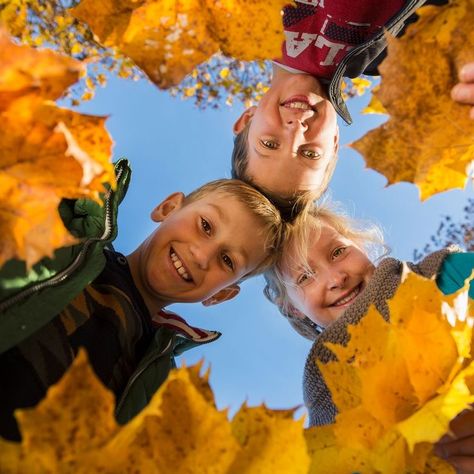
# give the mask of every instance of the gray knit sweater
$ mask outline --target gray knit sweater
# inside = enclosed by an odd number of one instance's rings
[[[307,358],[305,366],[303,382],[304,400],[309,412],[309,426],[333,423],[337,410],[333,402],[329,391],[316,364],[316,360],[326,363],[336,359],[333,353],[323,344],[329,342],[346,345],[349,339],[347,325],[358,323],[367,312],[370,305],[374,304],[387,322],[390,318],[387,300],[391,299],[400,283],[404,263],[393,258],[385,258],[380,262],[367,286],[352,305],[347,309],[339,319],[317,336]],[[443,261],[449,250],[443,250],[431,254],[418,264],[407,263],[408,267],[417,274],[430,278],[436,275]]]

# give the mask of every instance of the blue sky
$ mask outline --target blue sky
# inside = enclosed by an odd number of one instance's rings
[[[101,115],[110,115],[107,126],[115,142],[114,160],[124,156],[131,161],[133,172],[130,188],[119,214],[119,235],[114,247],[127,255],[155,228],[149,216],[154,206],[174,191],[190,192],[204,182],[223,177],[230,177],[230,156],[232,148],[232,124],[243,108],[222,106],[221,110],[198,110],[188,101],[171,97],[145,80],[134,81],[110,79],[106,87],[98,90],[94,99],[80,107],[80,111]],[[216,342],[188,352],[180,359],[190,364],[203,358],[211,367],[211,381],[219,407],[229,407],[232,415],[245,400],[251,405],[264,402],[272,408],[286,408],[302,404],[302,369],[311,343],[295,333],[274,307],[265,300],[262,294],[263,280],[259,277],[245,282],[238,298],[214,307],[205,308],[199,304],[174,305],[170,307],[194,325],[221,331],[224,335]],[[330,187],[332,198],[343,203],[351,215],[373,221],[381,225],[393,255],[402,259],[411,259],[414,248],[421,248],[437,228],[441,215],[448,214],[455,219],[461,217],[463,207],[468,197],[474,197],[473,189],[452,191],[435,196],[423,203],[419,201],[417,188],[411,184],[403,183],[385,188],[386,180],[383,176],[365,167],[362,157],[343,145],[336,171]],[[361,116],[360,111],[366,104],[368,96],[350,100],[349,105],[355,124],[347,126],[340,123],[342,145],[351,142],[382,121],[381,116]]]

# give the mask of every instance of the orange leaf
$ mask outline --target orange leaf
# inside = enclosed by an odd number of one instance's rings
[[[390,116],[390,120],[351,145],[364,156],[368,166],[386,175],[389,184],[404,181],[415,183],[419,187],[422,200],[442,191],[464,187],[468,178],[468,167],[474,158],[474,122],[469,119],[469,108],[454,102],[450,96],[451,89],[457,81],[456,67],[465,62],[474,60],[474,36],[472,26],[474,22],[474,0],[455,0],[443,7],[429,7],[421,10],[421,18],[409,28],[406,34],[400,39],[388,38],[388,57],[380,67],[382,78],[380,89],[375,94]],[[422,65],[419,58],[424,58]]]

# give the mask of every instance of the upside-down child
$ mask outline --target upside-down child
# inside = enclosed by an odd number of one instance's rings
[[[318,198],[326,190],[336,165],[339,140],[338,115],[349,125],[352,120],[342,96],[341,84],[344,77],[355,78],[362,74],[378,75],[378,67],[384,58],[386,49],[386,31],[396,35],[402,34],[406,26],[416,19],[415,10],[424,4],[443,5],[447,0],[419,0],[410,2],[403,0],[364,0],[356,2],[348,0],[296,0],[295,5],[289,5],[283,9],[283,23],[285,34],[281,57],[273,61],[273,75],[269,89],[256,105],[245,110],[235,123],[233,130],[235,135],[232,159],[232,176],[255,185],[284,209],[292,209],[293,200],[302,192],[310,191]],[[452,97],[459,102],[474,105],[474,63],[468,63],[459,72],[459,84],[453,88]],[[470,113],[474,120],[474,107]]]
[[[190,327],[179,317],[163,310],[167,305],[177,302],[202,302],[206,305],[216,304],[236,296],[241,281],[267,269],[274,260],[282,239],[284,226],[277,210],[266,198],[249,185],[237,180],[220,180],[205,184],[187,196],[176,192],[159,204],[151,213],[151,219],[161,225],[127,257],[108,246],[117,234],[117,208],[128,187],[131,169],[123,159],[116,166],[118,181],[117,190],[108,194],[103,207],[90,200],[63,201],[60,210],[66,226],[80,240],[80,244],[57,251],[54,259],[44,259],[27,272],[22,262],[10,261],[1,269],[0,336],[0,437],[18,441],[20,435],[13,413],[15,409],[34,406],[44,397],[49,386],[57,382],[71,364],[80,347],[85,347],[94,370],[104,385],[114,392],[117,400],[116,415],[120,423],[129,420],[146,405],[174,365],[174,356],[188,348],[219,338],[219,333]]]
[[[301,214],[295,222],[293,234],[287,241],[276,265],[265,274],[267,282],[265,293],[298,332],[305,337],[315,341],[308,356],[304,373],[304,399],[309,412],[309,425],[321,425],[334,422],[337,411],[329,391],[314,360],[325,363],[331,360],[331,353],[325,346],[326,342],[345,344],[348,340],[347,325],[359,323],[372,303],[387,321],[390,317],[387,301],[392,298],[401,280],[404,263],[394,258],[384,257],[375,265],[369,256],[377,248],[379,256],[383,254],[384,247],[380,231],[375,227],[363,227],[339,213],[334,212],[328,207],[314,205],[307,214]],[[474,268],[474,253],[466,253],[445,249],[428,255],[418,264],[406,263],[411,270],[428,278],[435,277],[439,289],[447,295],[462,287]],[[469,296],[474,299],[474,281],[471,281]],[[470,435],[474,441],[474,427],[471,423]],[[474,442],[470,453],[474,465]],[[454,450],[448,454],[457,454]]]

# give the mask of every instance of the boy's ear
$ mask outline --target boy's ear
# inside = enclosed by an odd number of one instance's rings
[[[155,207],[151,213],[151,217],[153,221],[158,222],[162,221],[171,214],[182,207],[185,197],[182,192],[175,192],[169,196],[159,204]]]
[[[257,108],[256,106],[252,106],[244,111],[234,124],[233,129],[234,136],[240,133],[250,121],[254,114]]]
[[[229,300],[233,298],[239,294],[240,288],[238,284],[234,284],[224,288],[202,302],[203,306],[212,306]]]

